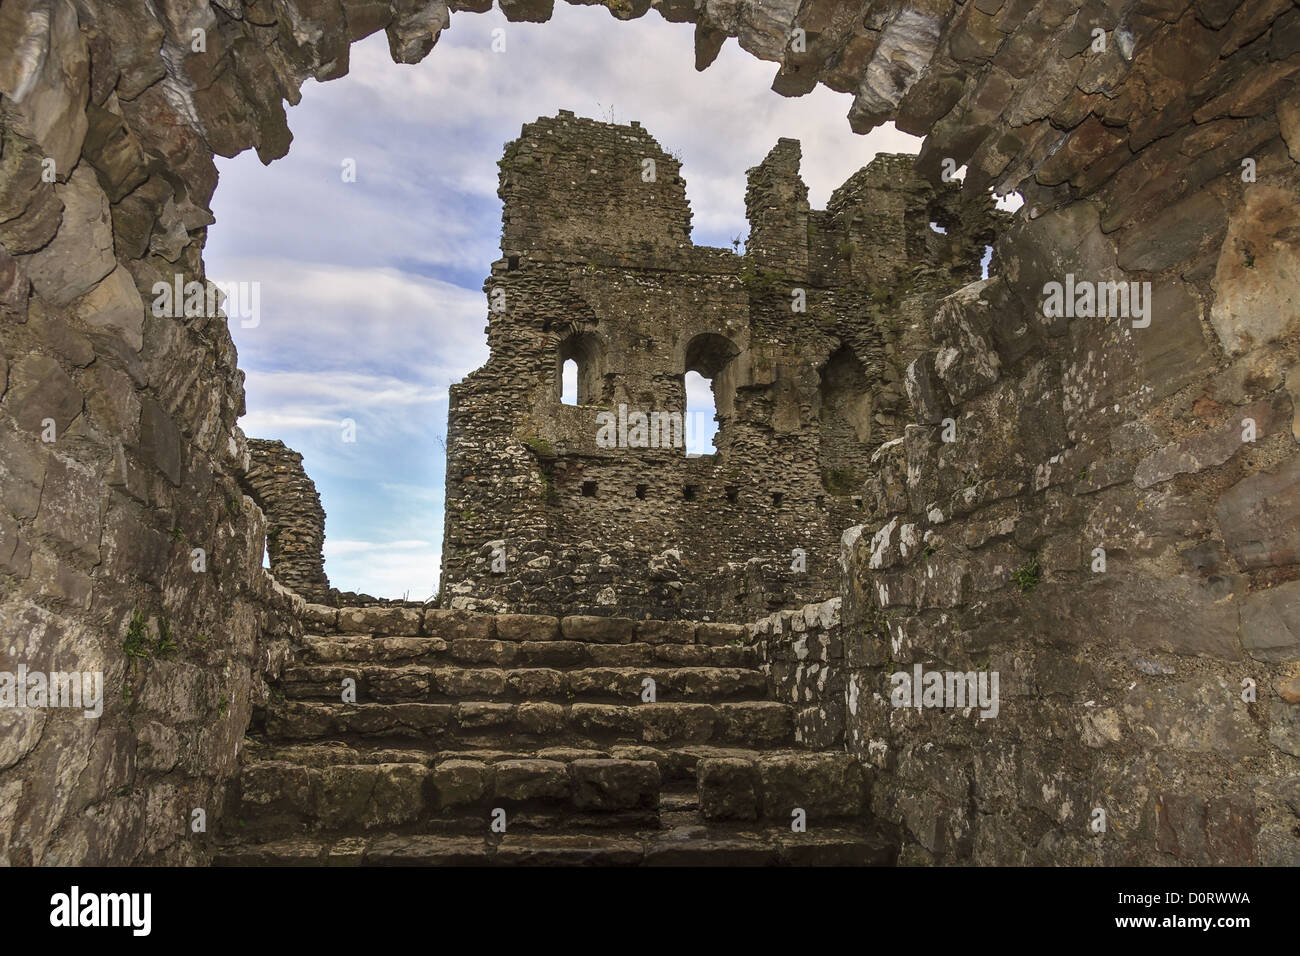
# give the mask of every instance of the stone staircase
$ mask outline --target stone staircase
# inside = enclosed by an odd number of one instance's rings
[[[896,856],[894,843],[864,818],[865,785],[860,766],[846,753],[797,749],[790,705],[768,700],[769,681],[760,668],[759,649],[742,626],[582,617],[492,615],[398,607],[331,609],[309,605],[303,621],[312,632],[284,672],[263,720],[249,732],[235,804],[227,810],[217,865],[640,865],[890,865]],[[342,702],[344,680],[355,681],[356,704]],[[793,832],[794,811],[803,810],[807,832]]]

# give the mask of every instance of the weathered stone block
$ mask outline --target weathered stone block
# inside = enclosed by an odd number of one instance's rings
[[[67,183],[55,187],[56,195],[64,204],[63,217],[58,232],[42,249],[18,258],[38,295],[55,306],[66,306],[91,290],[116,267],[108,203],[92,171],[87,166],[78,166]]]
[[[499,639],[505,641],[553,641],[560,639],[560,623],[557,618],[543,615],[519,614],[504,614],[496,616],[496,632]]]
[[[456,721],[461,728],[473,730],[507,726],[515,719],[517,705],[506,703],[476,702],[463,702],[456,706]]]
[[[1255,851],[1256,809],[1253,799],[1248,795],[1232,794],[1221,796],[1207,794],[1162,792],[1154,798],[1156,815],[1156,847],[1181,861],[1224,866],[1254,865],[1257,861]]]
[[[34,526],[39,533],[50,535],[91,564],[99,562],[103,507],[102,496],[102,485],[96,473],[82,465],[52,457],[47,468],[40,506]]]
[[[612,618],[579,615],[564,617],[560,623],[563,639],[584,642],[625,644],[634,641],[636,626],[635,622],[622,618]]]
[[[699,644],[709,646],[739,645],[748,642],[748,630],[744,625],[724,624],[706,622],[700,624],[696,631],[696,639]]]
[[[929,424],[938,424],[945,417],[947,402],[938,389],[933,355],[926,353],[913,361],[907,368],[904,380],[905,388],[917,420]]]
[[[861,768],[849,754],[792,753],[762,757],[758,763],[764,817],[788,820],[792,811],[797,808],[805,810],[810,819],[857,815],[864,805],[865,791]]]
[[[317,816],[324,825],[337,827],[351,825],[371,828],[411,822],[419,817],[424,808],[424,786],[428,771],[422,765],[397,763],[368,766],[341,766],[325,767],[317,771],[319,781],[313,789]]]
[[[477,760],[451,759],[439,762],[432,771],[431,778],[433,789],[436,794],[439,808],[444,809],[476,803],[492,790],[492,771],[488,764]]]
[[[1284,700],[1273,700],[1269,707],[1269,743],[1286,753],[1300,757],[1300,704],[1290,703]]]
[[[1242,644],[1248,654],[1257,660],[1275,663],[1300,660],[1300,581],[1293,581],[1250,594],[1242,605],[1241,618]]]
[[[1294,456],[1272,470],[1248,476],[1231,487],[1220,497],[1217,508],[1217,518],[1225,542],[1243,568],[1260,568],[1300,562],[1300,456]]]
[[[534,759],[500,761],[493,765],[495,776],[495,798],[506,801],[565,800],[569,798],[571,785],[565,764],[559,761]]]
[[[1258,739],[1244,703],[1240,700],[1241,687],[1217,678],[1205,678],[1159,687],[1138,685],[1128,692],[1122,708],[1132,735],[1152,746],[1237,758],[1257,752],[1259,748]]]
[[[568,764],[572,781],[575,807],[599,811],[657,807],[659,798],[660,770],[653,761],[591,759],[578,759]]]
[[[1184,473],[1194,473],[1222,464],[1246,447],[1245,433],[1247,419],[1253,423],[1254,440],[1265,438],[1284,428],[1289,429],[1292,413],[1289,397],[1279,396],[1269,401],[1261,401],[1234,411],[1223,425],[1206,433],[1165,446],[1138,463],[1133,479],[1138,488],[1146,488]]]
[[[0,16],[0,51],[0,89],[11,102],[11,122],[17,130],[35,140],[54,161],[60,180],[65,179],[77,162],[87,130],[86,105],[89,93],[89,56],[86,41],[79,28],[77,8],[67,0],[21,0],[8,4]]]
[[[423,613],[423,634],[440,637],[449,641],[458,639],[489,640],[496,637],[496,620],[492,615],[436,608],[428,608]]]
[[[696,766],[697,781],[701,812],[706,820],[755,820],[759,815],[758,792],[759,776],[753,761],[741,758],[706,758],[699,761]]]
[[[404,636],[418,636],[421,632],[421,613],[419,609],[397,606],[372,606],[368,607],[342,607],[338,613],[338,631],[347,634],[364,634]]]
[[[521,733],[539,735],[558,733],[565,725],[565,714],[563,706],[557,703],[534,701],[519,703],[516,718],[516,723]]]
[[[310,632],[325,635],[334,632],[337,628],[339,613],[338,608],[315,604],[308,602],[300,614],[300,618],[305,628]]]
[[[119,335],[129,348],[137,352],[141,350],[145,305],[131,274],[124,266],[118,266],[76,303],[77,312],[91,327],[106,329]]]
[[[669,621],[648,620],[635,623],[635,641],[656,645],[668,643],[673,644],[692,644],[695,640],[696,624],[691,621]]]
[[[1293,221],[1289,214],[1296,201],[1295,192],[1260,183],[1245,192],[1244,201],[1229,221],[1228,234],[1222,246],[1213,282],[1216,295],[1210,319],[1226,351],[1238,354],[1275,340],[1294,328],[1300,309],[1300,298],[1294,278],[1300,271],[1300,255],[1294,243],[1281,239]]]

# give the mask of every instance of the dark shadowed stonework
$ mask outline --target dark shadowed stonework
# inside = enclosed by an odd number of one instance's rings
[[[925,138],[916,173],[967,166],[963,194],[1020,190],[1026,205],[997,237],[992,278],[967,284],[984,227],[889,158],[855,176],[822,214],[805,208],[792,143],[782,141],[750,180],[748,253],[690,248],[676,164],[639,131],[561,120],[600,139],[578,151],[599,173],[547,185],[547,143],[522,136],[504,161],[504,252],[487,289],[505,291],[505,313],[492,313],[492,381],[470,380],[456,397],[467,477],[484,483],[503,518],[455,514],[447,540],[475,599],[519,602],[527,583],[517,565],[498,599],[476,561],[495,536],[552,564],[533,568],[542,593],[609,560],[618,582],[678,543],[627,617],[503,615],[397,605],[333,608],[309,603],[261,569],[268,517],[253,498],[241,376],[224,316],[149,309],[156,282],[201,281],[217,154],[281,158],[291,145],[285,110],[305,81],[346,75],[350,42],[384,29],[395,61],[418,63],[463,2],[2,0],[0,31],[0,641],[6,669],[103,671],[105,711],[95,720],[58,708],[0,709],[0,861],[9,863],[448,862],[1300,863],[1300,467],[1300,245],[1300,12],[1292,0],[852,0],[614,2],[612,14],[693,22],[700,69],[729,37],[774,66],[776,91],[797,96],[820,84],[854,95],[848,122],[863,131],[888,119]],[[591,405],[547,412],[561,356],[586,360],[582,395],[672,409],[688,366],[725,381],[720,460],[616,461],[579,445]],[[892,676],[916,668],[1001,675],[998,713],[891,705]],[[808,584],[741,570],[733,587],[703,584],[733,558],[708,529],[728,526],[760,557],[810,539]],[[1118,302],[1119,282],[1151,283],[1142,321],[1043,309],[1050,284],[1080,282]],[[680,593],[676,614],[702,616],[716,597],[753,609],[751,626],[642,619]],[[749,523],[700,516],[734,465]],[[604,162],[630,147],[657,160],[656,185],[621,215],[640,172]],[[487,800],[532,821],[503,839],[483,832]],[[623,554],[604,528],[626,527],[642,507],[656,523]],[[547,20],[550,0],[507,0],[508,19]],[[575,584],[574,605],[607,610],[594,577]],[[233,822],[258,808],[257,841],[232,837]],[[807,809],[809,833],[789,839],[790,808]],[[809,312],[787,313],[792,286],[808,291]],[[699,471],[694,502],[666,497]],[[862,507],[834,481],[822,472],[852,475]],[[838,585],[824,542],[840,533]],[[838,599],[765,612],[838,589]],[[338,699],[343,679],[357,681],[357,703]],[[208,810],[209,834],[191,828],[194,809]],[[473,408],[495,396],[499,422]]]

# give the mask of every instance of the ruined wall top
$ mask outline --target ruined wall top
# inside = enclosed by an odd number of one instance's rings
[[[932,184],[914,174],[909,155],[882,155],[835,192],[834,210],[812,210],[800,172],[801,144],[783,137],[748,174],[745,200],[752,231],[744,252],[693,244],[681,165],[638,125],[607,124],[562,113],[525,125],[500,162],[504,253],[487,280],[490,360],[451,389],[442,592],[453,608],[721,619],[828,597],[836,580],[839,531],[862,517],[863,487],[875,447],[902,434],[905,365],[925,345],[925,320],[941,296],[976,277],[996,220],[988,195],[965,199],[956,183]],[[686,375],[699,374],[713,396],[713,453],[689,454],[683,433],[697,422],[687,402]],[[563,369],[575,363],[577,389],[571,403],[563,398]],[[947,236],[930,228],[933,220],[951,225]]]
[[[578,261],[602,252],[639,250],[669,252],[690,246],[691,213],[680,173],[680,161],[663,150],[653,137],[636,122],[623,126],[578,117],[563,109],[557,117],[544,117],[524,126],[519,138],[507,144],[502,160],[498,193],[504,203],[502,251],[507,260],[522,256]]]
[[[302,466],[303,456],[278,440],[248,439],[249,466],[243,480],[267,519],[266,545],[271,571],[277,581],[311,602],[331,602],[330,585],[324,570],[323,549],[326,516],[315,485]]]

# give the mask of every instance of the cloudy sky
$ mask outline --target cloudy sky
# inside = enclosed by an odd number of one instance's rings
[[[639,21],[620,23],[603,8],[560,5],[549,24],[508,23],[500,13],[457,13],[428,58],[417,66],[394,65],[382,33],[353,46],[350,75],[323,85],[308,81],[300,104],[288,111],[294,143],[288,156],[264,168],[252,151],[218,163],[221,175],[205,257],[212,279],[261,282],[260,323],[251,329],[230,321],[247,381],[247,414],[240,423],[250,437],[279,438],[301,453],[326,509],[326,572],[339,589],[424,600],[436,590],[441,540],[448,385],[485,362],[487,303],[480,288],[499,252],[500,222],[496,161],[523,124],[565,108],[588,117],[625,123],[638,119],[665,149],[681,154],[697,244],[729,247],[734,236],[745,237],[744,170],[758,163],[781,135],[803,141],[803,173],[814,207],[823,208],[832,190],[879,152],[916,152],[921,141],[885,126],[865,137],[851,134],[846,117],[852,98],[822,88],[796,101],[770,92],[777,65],[756,60],[729,39],[717,61],[704,73],[694,72],[693,26],[665,22],[653,11]],[[506,52],[492,52],[492,29],[505,29]],[[355,442],[344,442],[344,419],[355,421]],[[346,160],[355,162],[356,182],[342,181]]]

